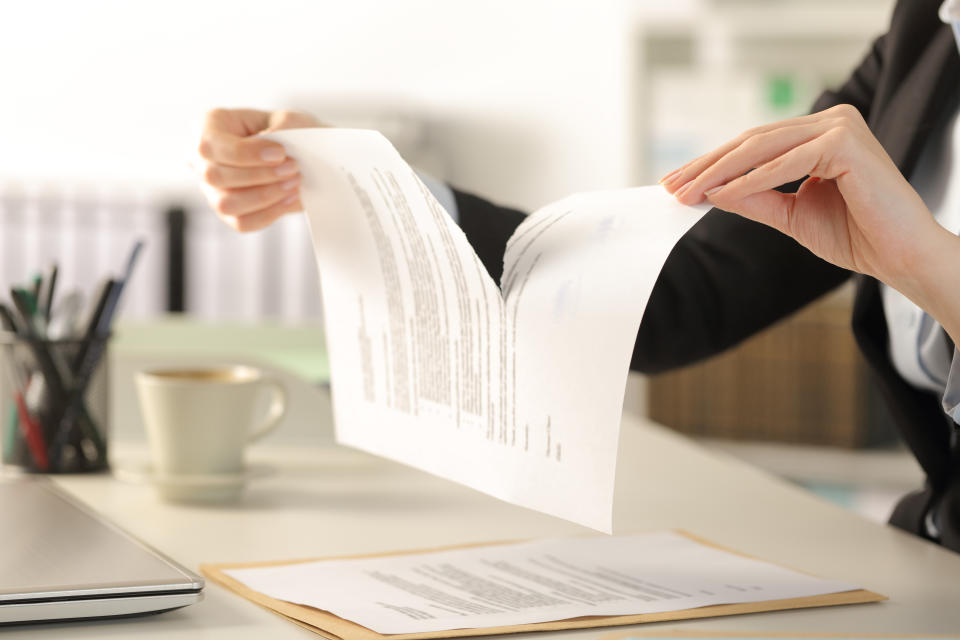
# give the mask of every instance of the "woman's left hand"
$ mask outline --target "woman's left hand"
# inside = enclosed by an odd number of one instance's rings
[[[666,176],[661,182],[681,203],[694,204],[706,199],[719,208],[768,225],[788,235],[820,257],[839,266],[875,277],[909,294],[929,251],[944,231],[870,131],[858,111],[850,105],[839,105],[823,112],[757,127]],[[774,190],[777,186],[807,177],[796,194],[785,194]]]
[[[901,291],[934,316],[958,345],[960,341],[960,297],[955,290],[960,264],[960,238],[940,226],[870,131],[859,112],[851,105],[840,105],[821,112],[755,128],[664,177],[660,182],[684,204],[697,204],[705,198],[719,208],[768,225],[788,235],[820,257],[843,268],[870,275]],[[796,194],[785,194],[774,190],[777,186],[805,178]]]

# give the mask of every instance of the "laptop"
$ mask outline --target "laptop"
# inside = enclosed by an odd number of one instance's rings
[[[60,490],[44,477],[0,478],[0,624],[100,618],[162,612],[195,603],[202,599],[203,579],[172,561],[107,521]]]

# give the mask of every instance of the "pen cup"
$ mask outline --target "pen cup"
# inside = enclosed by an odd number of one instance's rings
[[[49,340],[34,338],[0,331],[0,366],[4,370],[0,392],[0,446],[4,465],[30,472],[53,473],[72,473],[104,470],[108,467],[107,446],[108,364],[107,353],[109,335],[84,340],[76,339]]]

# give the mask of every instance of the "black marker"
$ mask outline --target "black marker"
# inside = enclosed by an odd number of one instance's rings
[[[51,317],[54,295],[58,274],[58,267],[55,262],[51,267],[47,277],[43,280],[43,284],[38,299],[38,311],[43,319],[45,328],[49,325]]]
[[[6,305],[0,303],[0,322],[5,330],[19,335],[21,332],[19,324],[14,315]]]

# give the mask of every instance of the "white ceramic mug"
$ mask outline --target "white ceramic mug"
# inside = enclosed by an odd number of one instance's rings
[[[286,390],[279,381],[265,376],[256,368],[245,366],[164,369],[141,371],[136,374],[136,383],[142,414],[150,444],[153,467],[153,479],[162,497],[174,500],[224,500],[237,497],[242,489],[245,469],[243,456],[246,445],[276,428],[286,411]],[[272,398],[266,415],[258,421],[255,414],[262,391],[270,391]]]

